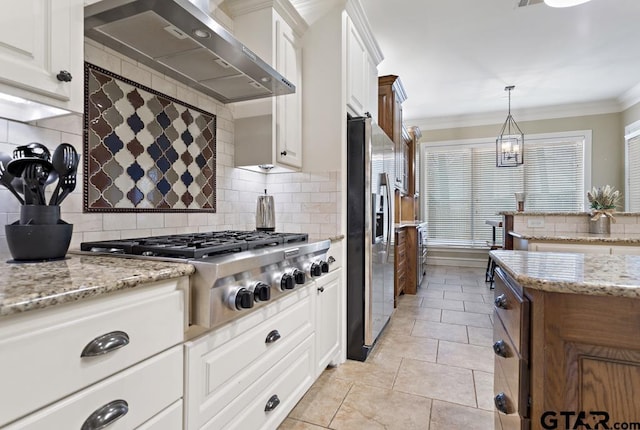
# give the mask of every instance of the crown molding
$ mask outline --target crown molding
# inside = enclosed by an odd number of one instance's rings
[[[527,121],[547,120],[554,119],[595,115],[614,113],[618,113],[624,110],[619,100],[602,100],[604,101],[585,103],[551,106],[516,110],[512,110],[513,118],[519,123]],[[489,125],[498,125],[504,123],[506,116],[505,111],[464,115],[449,116],[441,117],[407,118],[402,121],[408,124],[419,126],[422,131],[469,127]]]
[[[636,85],[619,97],[621,103],[624,111],[625,110],[639,103],[640,103],[640,83]]]
[[[362,6],[360,0],[348,0],[345,7],[346,11],[358,32],[362,38],[364,43],[371,58],[377,67],[384,58],[383,54],[373,34],[370,24]]]

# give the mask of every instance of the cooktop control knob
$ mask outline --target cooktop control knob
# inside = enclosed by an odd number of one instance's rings
[[[254,304],[254,293],[246,288],[240,288],[235,290],[228,296],[227,303],[231,309],[237,310],[248,309],[252,308]]]
[[[324,273],[328,273],[329,271],[329,263],[323,260],[320,260],[319,264],[321,268],[321,272]]]
[[[322,275],[322,269],[320,264],[318,263],[312,263],[310,269],[310,273],[312,277],[318,277]]]
[[[286,290],[290,290],[294,288],[295,284],[294,278],[292,274],[286,273],[282,275],[280,286],[282,291]]]
[[[296,269],[293,272],[293,276],[296,284],[301,285],[305,283],[306,281],[306,273],[300,270]]]
[[[254,301],[261,302],[270,300],[271,294],[270,285],[262,282],[257,282],[254,286],[253,290],[254,296]]]

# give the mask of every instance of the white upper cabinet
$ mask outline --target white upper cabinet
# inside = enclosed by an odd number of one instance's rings
[[[368,104],[369,91],[364,87],[368,80],[369,68],[368,56],[363,42],[357,30],[350,19],[347,19],[347,104],[352,114],[359,115],[364,114],[365,108]]]
[[[296,93],[262,100],[235,103],[235,166],[263,172],[298,171],[302,166],[302,115],[301,108],[302,78],[301,67],[302,55],[300,39],[307,25],[287,0],[261,1],[228,1],[226,3],[234,22],[234,34],[243,43],[273,67],[296,86]],[[258,167],[274,166],[266,169]]]
[[[345,27],[346,37],[346,97],[348,112],[354,115],[360,116],[368,112],[377,121],[378,89],[378,75],[377,66],[382,60],[382,54],[366,22],[363,11],[354,2],[348,2],[346,10],[346,23]]]
[[[22,0],[12,2],[4,7],[0,20],[0,92],[12,96],[73,112],[83,112],[83,0]],[[39,107],[32,104],[15,102],[7,105],[7,97],[3,97],[0,106],[0,116],[24,121],[66,113],[62,111],[39,112]]]

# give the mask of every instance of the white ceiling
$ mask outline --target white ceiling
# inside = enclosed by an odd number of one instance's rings
[[[512,111],[524,113],[544,110],[559,112],[563,110],[566,115],[599,105],[604,110],[621,109],[640,88],[633,89],[640,81],[640,0],[595,0],[575,7],[559,9],[540,4],[518,8],[516,0],[361,0],[376,39],[385,57],[378,69],[380,75],[398,74],[409,96],[403,107],[405,122],[415,122],[421,125],[446,123],[455,118],[494,114],[506,117],[507,101],[506,85],[516,85],[512,95]]]

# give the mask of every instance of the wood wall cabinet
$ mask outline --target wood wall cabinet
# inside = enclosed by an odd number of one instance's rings
[[[494,342],[495,359],[494,384],[496,406],[504,404],[505,412],[496,411],[495,428],[504,430],[549,428],[589,428],[578,424],[580,419],[595,428],[595,423],[608,417],[607,425],[599,428],[613,428],[613,423],[639,422],[640,400],[640,300],[633,298],[547,292],[520,286],[499,267],[496,271]],[[553,420],[557,420],[558,426],[553,427]],[[560,415],[563,410],[570,414]]]
[[[386,75],[378,78],[378,124],[394,143],[395,145],[396,169],[394,183],[397,189],[401,190],[401,192],[406,193],[406,186],[404,182],[403,171],[401,165],[405,152],[405,144],[402,131],[402,104],[407,98],[405,90],[399,77],[395,75]]]
[[[406,247],[407,241],[407,235],[406,228],[400,228],[395,230],[395,244],[394,267],[395,274],[394,283],[394,308],[397,307],[397,301],[399,296],[404,293],[407,276],[406,272],[407,262],[407,251]]]

